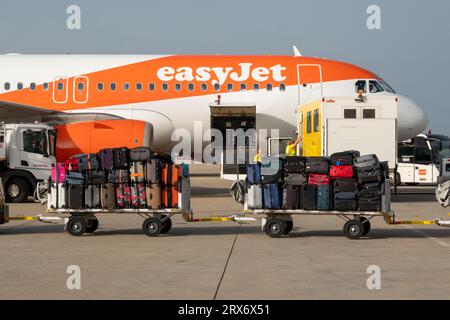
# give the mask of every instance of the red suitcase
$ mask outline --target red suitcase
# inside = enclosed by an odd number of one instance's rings
[[[330,184],[330,180],[328,176],[324,174],[309,174],[308,177],[308,184],[313,185],[319,186],[320,185],[328,185]]]
[[[332,165],[330,169],[330,177],[333,179],[351,179],[354,175],[353,167],[350,165],[346,165],[340,166],[336,165]]]
[[[64,164],[64,167],[66,171],[78,171],[79,167],[78,166],[78,162],[79,162],[78,158],[71,158],[67,160],[66,160]]]
[[[119,184],[117,188],[116,189],[116,197],[117,207],[121,209],[126,208],[130,208],[131,206],[131,189],[129,185],[123,184]]]

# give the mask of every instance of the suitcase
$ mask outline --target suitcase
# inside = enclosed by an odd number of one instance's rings
[[[290,210],[301,209],[303,206],[302,196],[303,194],[302,190],[303,186],[291,185],[287,185],[283,190],[283,209]]]
[[[324,174],[328,174],[329,172],[329,163],[328,159],[321,157],[310,157],[306,158],[306,173]]]
[[[389,179],[389,166],[387,161],[383,161],[381,162],[380,163],[380,167],[381,175],[383,180],[388,179]]]
[[[120,147],[122,148],[114,148],[113,150],[113,154],[114,168],[117,169],[128,169],[130,165],[129,154],[129,149],[125,147]]]
[[[117,207],[121,209],[126,208],[130,208],[131,206],[131,190],[129,185],[127,184],[119,184],[116,188],[116,199]]]
[[[355,192],[355,194],[358,190],[358,184],[357,180],[351,179],[338,179],[333,181],[333,191],[334,193],[347,192]]]
[[[314,185],[305,185],[302,189],[303,193],[302,197],[303,203],[303,209],[308,210],[316,210],[317,208],[317,187]]]
[[[308,177],[308,184],[319,186],[320,185],[328,185],[330,184],[330,180],[328,176],[324,174],[309,174]]]
[[[327,211],[331,210],[331,186],[329,185],[319,185],[317,188],[317,209],[323,211]]]
[[[51,171],[51,181],[55,183],[61,183],[65,182],[66,178],[66,171],[65,167],[63,163],[56,163],[56,165],[52,166]]]
[[[91,153],[93,154],[89,154],[89,170],[93,171],[97,171],[101,169],[100,163],[100,159],[98,154],[96,153]]]
[[[381,187],[380,183],[376,182],[368,182],[370,183],[361,184],[360,186],[360,190],[380,190],[381,188]]]
[[[154,154],[150,148],[146,147],[137,147],[130,150],[130,159],[132,162],[145,161],[150,160],[154,155]]]
[[[79,154],[81,155],[72,156],[77,159],[78,159],[78,171],[83,172],[84,172],[88,171],[90,166],[89,163],[89,155],[87,154]]]
[[[359,199],[364,198],[371,199],[380,198],[381,196],[381,192],[378,188],[378,190],[374,189],[363,189],[358,192],[358,197]]]
[[[67,187],[66,196],[66,200],[67,208],[72,209],[81,209],[83,208],[84,200],[84,189],[82,184],[68,184]]]
[[[129,184],[131,181],[130,174],[128,169],[118,169],[110,171],[108,178],[108,182],[110,183],[119,184]]]
[[[259,163],[255,164],[249,164],[247,167],[247,179],[249,184],[258,184],[262,183],[261,174],[261,167]]]
[[[157,209],[161,208],[161,190],[160,185],[156,184],[151,184],[146,187],[146,195],[147,207],[153,209]]]
[[[148,184],[159,184],[161,181],[161,169],[162,165],[160,160],[158,159],[152,159],[146,162],[145,161],[144,171],[145,177],[145,182]]]
[[[178,208],[178,192],[177,187],[168,185],[165,185],[162,189],[162,194],[161,192],[162,200],[162,206],[165,208]]]
[[[353,165],[355,157],[360,157],[360,155],[359,151],[351,150],[348,151],[339,152],[331,154],[331,160],[333,164],[338,165]]]
[[[84,184],[84,177],[82,173],[78,172],[68,171],[66,175],[66,183],[70,185],[75,185]]]
[[[332,165],[330,169],[330,177],[334,179],[351,179],[354,175],[353,167],[350,165]]]
[[[96,185],[87,185],[86,187],[85,185],[84,195],[85,203],[84,207],[89,209],[93,208],[95,209],[100,208],[100,186]]]
[[[264,184],[263,187],[263,198],[264,208],[269,209],[280,209],[282,206],[282,193],[280,189],[280,185],[276,183],[273,183],[269,184]]]
[[[381,203],[381,211],[387,213],[389,213],[391,210],[391,186],[389,178],[388,180],[387,178],[384,182],[382,190]]]
[[[363,199],[359,199],[358,204],[358,210],[361,211],[375,211],[379,212],[381,209],[381,201],[379,197],[378,199],[368,200]]]
[[[370,170],[373,168],[378,168],[379,166],[379,161],[376,155],[374,154],[368,154],[370,155],[366,155],[355,158],[354,162],[354,166],[356,167],[358,171],[360,170],[364,171],[366,170]]]
[[[307,184],[307,177],[305,174],[293,173],[288,173],[285,177],[285,185],[287,185],[298,186]]]
[[[130,173],[131,181],[137,183],[143,183],[144,181],[144,165],[145,163],[141,161],[138,162],[134,161],[136,162],[132,162],[130,166]]]
[[[67,184],[65,183],[58,183],[57,186],[57,208],[59,208],[63,209],[67,208]]]
[[[179,172],[179,168],[177,165],[171,164],[163,164],[162,171],[162,183],[168,186],[177,186],[178,184]]]
[[[357,171],[358,182],[361,184],[363,184],[371,182],[381,182],[382,180],[382,178],[380,170],[376,169],[378,170],[364,171]]]
[[[114,209],[116,204],[115,199],[115,189],[114,184],[110,183],[105,184],[101,185],[100,190],[100,204],[102,209]]]
[[[339,192],[334,194],[334,199],[337,200],[355,200],[357,195],[357,193],[355,192]]]
[[[185,210],[189,210],[191,209],[190,204],[191,193],[190,184],[190,179],[187,177],[181,177],[180,182],[180,186],[178,196],[178,202],[179,208]]]
[[[49,189],[47,195],[47,209],[57,209],[58,207],[58,183],[50,182],[49,185]]]
[[[86,175],[86,180],[87,184],[94,185],[99,185],[103,184],[107,182],[107,176],[105,172],[106,171],[89,171]]]
[[[66,171],[78,171],[78,159],[76,158],[70,158],[64,162],[64,167]]]
[[[248,190],[247,199],[247,205],[249,209],[261,209],[264,207],[263,204],[263,196],[262,185],[258,184],[254,184],[256,185],[250,185]]]
[[[285,162],[284,171],[287,173],[298,173],[302,174],[305,173],[306,169],[306,160],[304,157],[296,156],[288,156],[290,157],[286,157]]]
[[[180,171],[180,176],[183,177],[189,177],[189,165],[187,164],[181,164],[179,165]]]
[[[100,161],[100,165],[101,169],[108,171],[112,170],[114,168],[114,164],[113,149],[107,148],[109,149],[104,149],[100,150],[99,155]]]
[[[337,211],[357,211],[357,201],[355,200],[336,200],[335,198],[334,203],[334,210]]]
[[[280,157],[266,157],[261,164],[261,171],[262,179],[263,183],[268,184],[273,184],[278,183],[282,176],[283,168],[283,163]]]
[[[146,200],[145,187],[143,183],[135,183],[131,185],[131,203],[132,207],[138,209],[147,207]]]

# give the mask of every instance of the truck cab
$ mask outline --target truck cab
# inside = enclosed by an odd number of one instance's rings
[[[48,179],[52,165],[56,162],[55,154],[56,146],[56,133],[52,127],[44,124],[36,123],[18,123],[14,124],[0,123],[0,173],[5,191],[6,198],[7,202],[23,202],[29,196],[33,195],[37,182]]]

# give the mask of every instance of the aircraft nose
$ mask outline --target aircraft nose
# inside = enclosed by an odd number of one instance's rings
[[[410,99],[402,95],[398,95],[398,140],[401,141],[412,138],[427,128],[428,124],[428,119],[425,113],[421,107],[417,103]]]

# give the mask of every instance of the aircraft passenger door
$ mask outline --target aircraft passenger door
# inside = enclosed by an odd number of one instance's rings
[[[85,76],[78,76],[74,78],[73,83],[73,100],[75,103],[82,104],[87,102],[89,97],[89,79]]]
[[[53,84],[52,95],[54,103],[61,103],[59,104],[66,103],[68,100],[68,84],[67,77],[61,76],[59,76],[54,78]]]
[[[297,69],[298,101],[298,105],[308,103],[322,98],[323,94],[322,75],[322,69],[320,64],[298,64]]]

